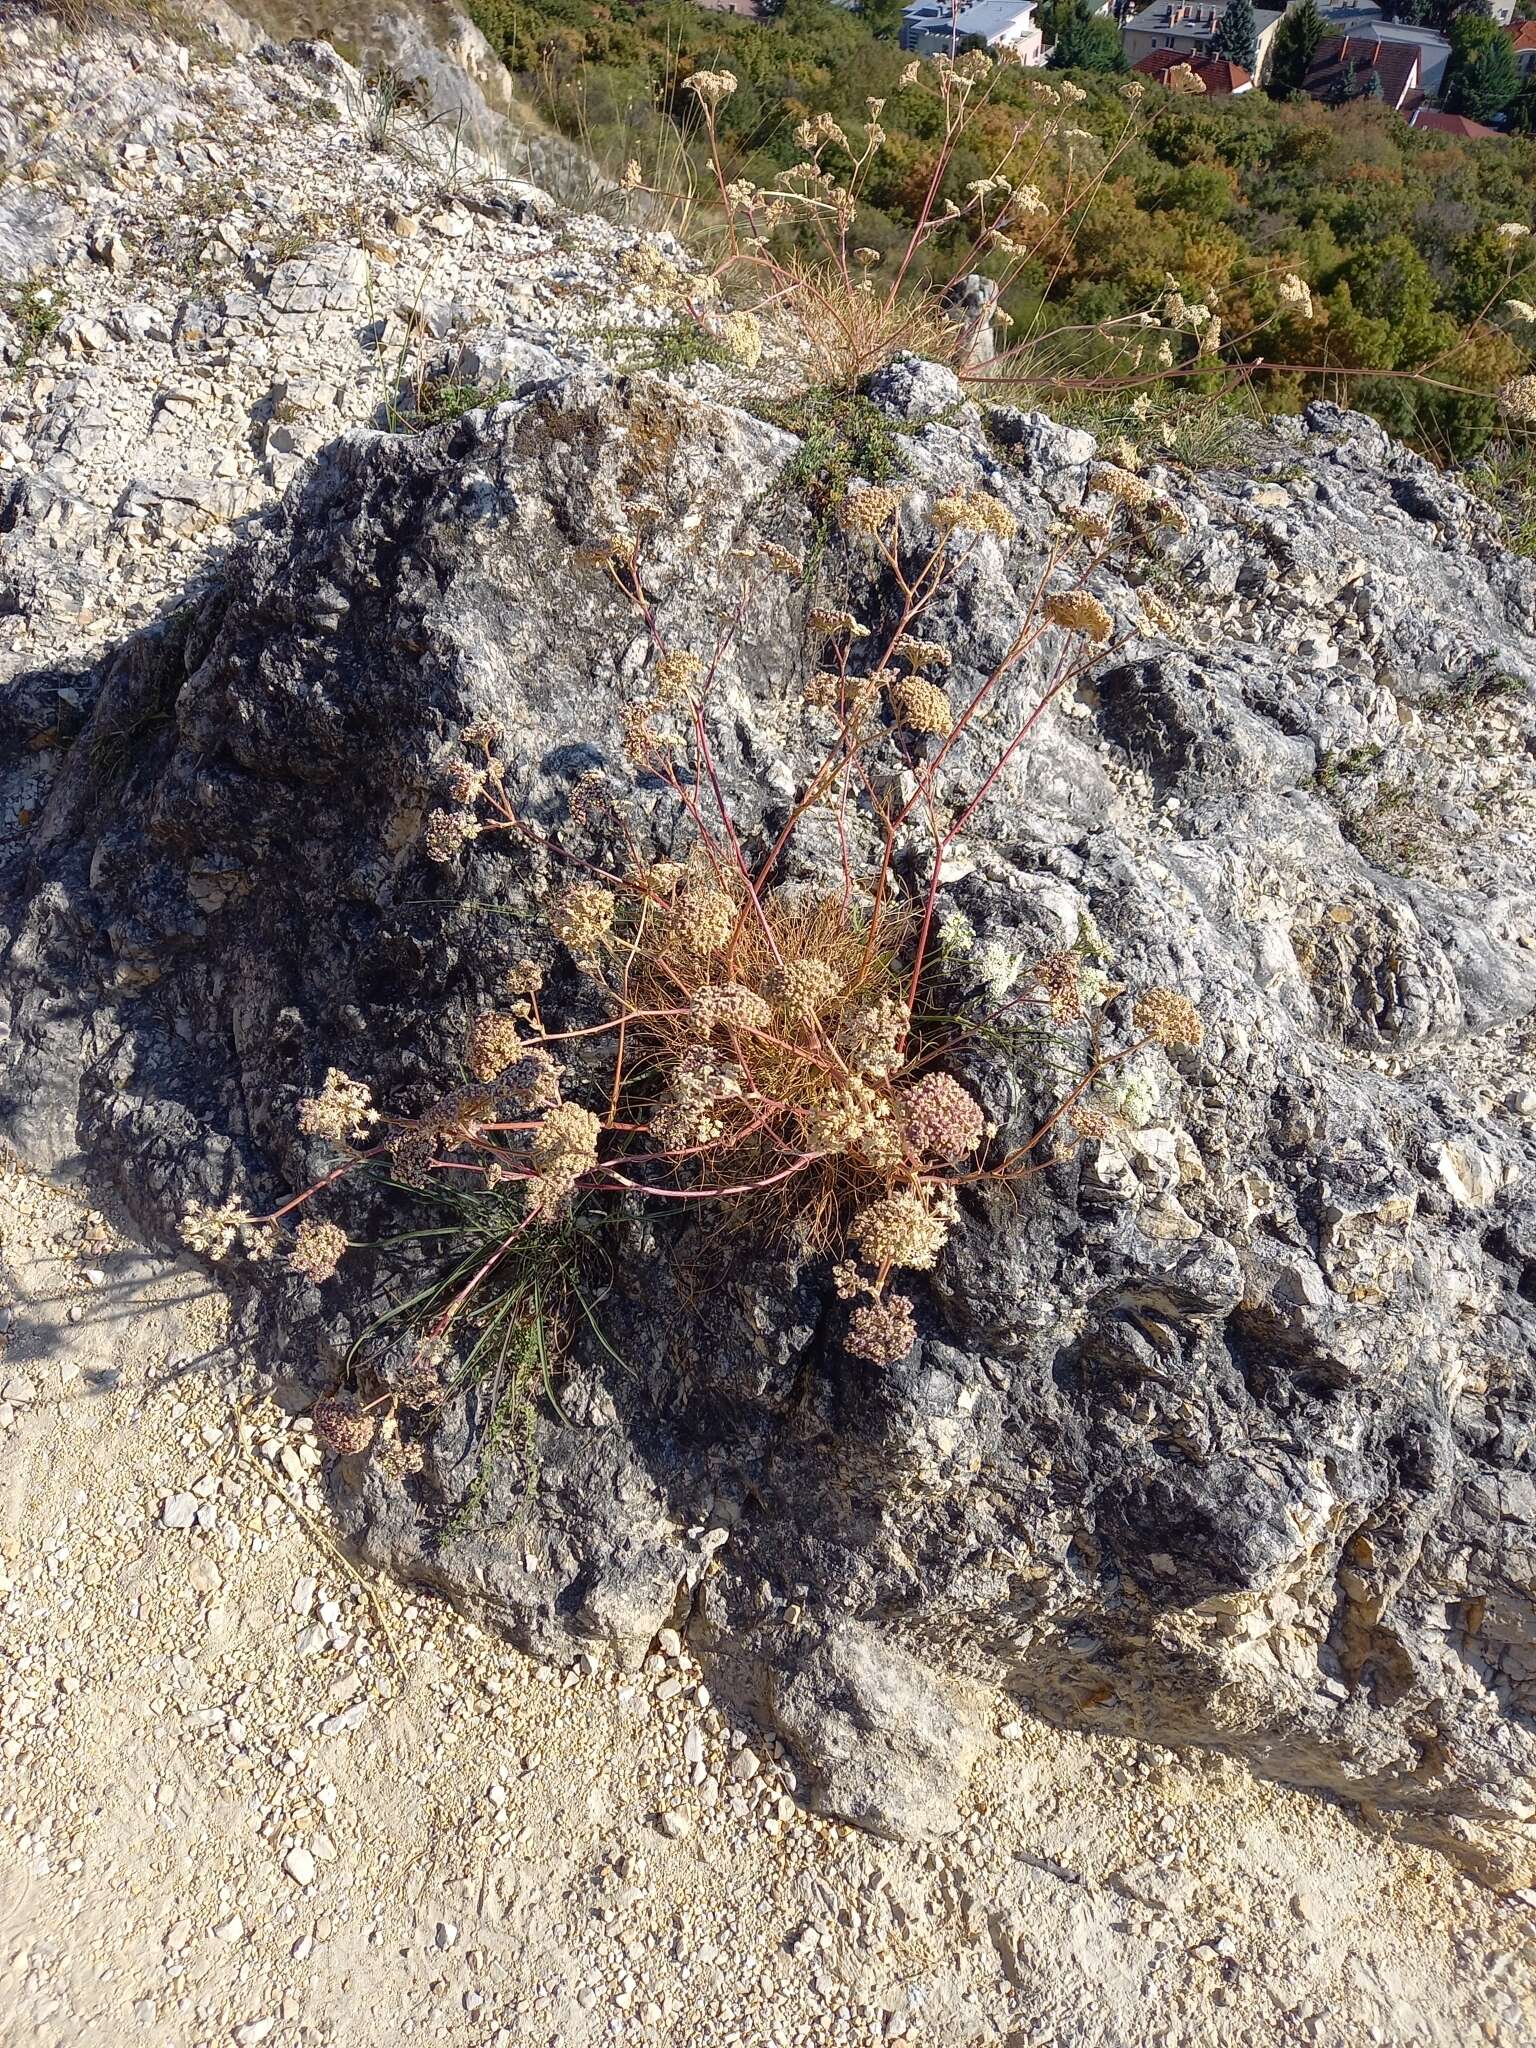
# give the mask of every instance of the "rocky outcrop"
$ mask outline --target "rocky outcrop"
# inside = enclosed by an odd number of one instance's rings
[[[579,1327],[529,1453],[488,1459],[489,1402],[459,1396],[421,1434],[416,1471],[354,1455],[332,1473],[339,1523],[369,1556],[444,1588],[545,1653],[640,1659],[661,1626],[685,1628],[715,1685],[779,1729],[823,1804],[884,1832],[942,1832],[998,1690],[1053,1719],[1240,1752],[1273,1774],[1383,1807],[1509,1886],[1528,1885],[1536,1676],[1536,1139],[1533,763],[1536,579],[1479,502],[1358,417],[1316,407],[1205,474],[1152,464],[1144,481],[1175,516],[1133,526],[1092,587],[1115,620],[1115,648],[1051,716],[946,866],[941,910],[953,997],[1016,991],[1028,962],[1077,946],[1112,984],[1184,989],[1206,1020],[1199,1051],[1146,1056],[1120,1085],[1109,1124],[1006,1202],[977,1192],[919,1299],[919,1343],[881,1371],[844,1354],[823,1266],[633,1206],[594,1221],[595,1329]],[[765,544],[811,561],[810,578],[757,574],[710,715],[722,782],[745,832],[774,824],[806,776],[807,608],[847,602],[868,624],[890,616],[890,587],[825,519],[799,442],[731,402],[740,382],[701,366],[680,382],[614,374],[601,335],[665,324],[668,250],[611,221],[567,221],[463,161],[368,147],[362,82],[325,47],[263,45],[209,67],[148,40],[71,50],[32,19],[5,28],[0,131],[76,154],[0,189],[0,272],[28,288],[1,337],[18,377],[0,444],[0,1129],[37,1163],[86,1173],[160,1243],[195,1200],[268,1208],[327,1165],[294,1110],[333,1063],[405,1109],[460,1072],[466,1020],[529,950],[549,965],[548,1015],[582,1015],[583,988],[546,927],[551,862],[488,837],[434,863],[421,836],[462,729],[494,724],[524,816],[580,853],[610,828],[571,819],[576,783],[605,773],[643,850],[676,851],[676,818],[624,764],[620,708],[647,652],[603,565],[614,538],[644,538],[647,589],[676,645],[708,647]],[[939,491],[978,486],[1011,508],[1018,538],[983,542],[929,616],[961,702],[1010,641],[1066,520],[1094,495],[1095,443],[1036,414],[972,406],[946,371],[906,361],[872,395],[899,439],[910,541]],[[424,1276],[422,1250],[354,1250],[333,1282],[235,1265],[251,1365],[316,1394],[345,1380],[376,1316]],[[975,1050],[965,1076],[1005,1135],[1031,1131],[1061,1090],[1038,1032]],[[502,400],[426,432],[406,399],[437,369]],[[398,1234],[400,1197],[352,1186],[330,1211],[365,1245]],[[301,164],[338,193],[332,230],[300,217]],[[1027,703],[1059,646],[1049,634],[1016,684]],[[386,1386],[402,1361],[375,1332],[367,1368]],[[219,185],[243,150],[271,179]],[[825,854],[811,831],[793,855],[811,883]],[[70,108],[106,124],[93,149]]]
[[[478,154],[462,124],[390,101],[325,43],[278,45],[224,12],[206,19],[226,40],[189,48],[148,36],[70,38],[49,16],[21,9],[0,20],[0,160],[16,168],[0,192],[0,679],[80,657],[157,615],[219,569],[236,533],[280,496],[308,458],[347,428],[410,415],[436,380],[490,392],[605,358],[612,334],[642,335],[671,319],[659,285],[676,245],[641,238],[624,219],[556,218],[549,196],[510,173],[507,157]],[[0,840],[35,812],[54,716],[39,704],[26,771],[0,792]]]
[[[1536,583],[1476,502],[1358,418],[1315,407],[1231,472],[1151,474],[1180,513],[1096,583],[1120,637],[1096,676],[1047,727],[944,892],[961,972],[1005,988],[1024,963],[1064,945],[1091,944],[1113,980],[1186,988],[1207,1020],[1204,1048],[1148,1063],[1123,1090],[1120,1131],[1079,1146],[1012,1204],[976,1198],[932,1278],[912,1355],[876,1372],[830,1342],[828,1276],[771,1245],[728,1244],[641,1210],[611,1219],[602,1344],[581,1342],[532,1460],[481,1464],[486,1417],[471,1395],[442,1411],[413,1478],[349,1458],[335,1472],[337,1514],[364,1551],[474,1601],[524,1641],[640,1657],[659,1626],[680,1621],[720,1678],[777,1719],[826,1803],[880,1829],[943,1827],[986,1684],[1064,1721],[1240,1751],[1274,1774],[1408,1813],[1511,1885],[1531,1882],[1521,1838],[1532,1762],[1536,1218],[1528,1023],[1536,997],[1530,798]],[[498,724],[524,814],[567,837],[572,786],[595,767],[624,782],[618,705],[637,650],[593,545],[643,529],[649,590],[677,642],[706,644],[727,564],[766,541],[803,548],[814,518],[782,482],[796,443],[746,414],[652,381],[580,372],[420,436],[353,432],[319,453],[213,594],[69,680],[85,722],[7,882],[6,1128],[36,1157],[80,1160],[161,1240],[190,1199],[270,1202],[324,1162],[295,1129],[294,1104],[334,1062],[398,1101],[452,1069],[468,1013],[532,941],[550,957],[555,1003],[581,1000],[542,924],[546,863],[479,841],[445,869],[420,847],[445,742],[476,718]],[[954,652],[957,695],[987,670],[1019,617],[1059,522],[1091,489],[1092,440],[1035,415],[977,411],[941,371],[904,364],[875,389],[902,438],[912,522],[939,489],[979,483],[1014,510],[1019,539],[982,546],[928,623]],[[803,773],[804,584],[780,576],[760,586],[713,717],[722,772],[745,828],[776,813]],[[263,1362],[320,1390],[401,1274],[360,1253],[323,1292],[293,1277],[260,1290]],[[970,1076],[1004,1124],[1029,1129],[1057,1086],[1030,1043],[1000,1048]],[[889,594],[835,537],[818,574],[873,619]],[[343,1212],[355,1238],[379,1237],[389,1198],[372,1194]],[[665,844],[669,814],[642,786],[631,824]]]

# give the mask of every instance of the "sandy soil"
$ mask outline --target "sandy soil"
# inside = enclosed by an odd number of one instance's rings
[[[0,2027],[9,2048],[210,2048],[421,2041],[453,2048],[565,2048],[607,2042],[698,2048],[820,2048],[826,2043],[1009,2044],[1009,2048],[1536,2043],[1536,1954],[1529,1911],[1480,1889],[1440,1858],[1372,1835],[1341,1808],[1263,1784],[1224,1761],[1001,1722],[959,1835],[936,1852],[888,1845],[809,1816],[794,1800],[789,1766],[755,1730],[727,1726],[685,1650],[663,1641],[643,1674],[535,1665],[437,1601],[359,1576],[332,1545],[308,1422],[253,1389],[227,1339],[223,1301],[200,1272],[137,1251],[75,1198],[10,1167],[0,1174],[0,1248],[11,1306],[0,1380]]]

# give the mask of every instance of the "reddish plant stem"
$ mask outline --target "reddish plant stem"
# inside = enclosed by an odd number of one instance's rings
[[[333,1169],[319,1180],[269,1214],[249,1219],[253,1224],[272,1224],[309,1200],[327,1186],[351,1173],[377,1155],[385,1147],[375,1146]]]

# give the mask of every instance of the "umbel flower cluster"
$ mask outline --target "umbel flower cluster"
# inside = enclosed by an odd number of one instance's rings
[[[305,1282],[324,1285],[348,1247],[340,1225],[323,1214],[327,1189],[353,1173],[380,1175],[396,1186],[493,1189],[508,1224],[424,1332],[421,1386],[433,1386],[454,1319],[521,1244],[612,1197],[715,1223],[824,1266],[845,1309],[843,1342],[850,1357],[887,1367],[909,1353],[920,1333],[919,1277],[937,1268],[976,1188],[1021,1185],[1078,1143],[1104,1137],[1114,1120],[1106,1073],[1148,1047],[1172,1053],[1201,1043],[1201,1017],[1181,992],[1154,986],[1126,999],[1112,1030],[1104,1003],[1122,996],[1075,951],[1051,954],[983,1003],[957,996],[949,962],[955,921],[941,906],[947,862],[957,845],[987,829],[987,810],[1055,700],[1088,672],[1117,634],[1111,610],[1089,590],[1119,522],[1143,521],[1149,506],[1115,474],[1096,480],[1102,510],[1063,530],[1018,581],[1031,595],[993,671],[960,679],[949,649],[924,631],[925,615],[977,550],[1017,546],[1016,521],[999,498],[973,488],[926,500],[881,487],[854,492],[844,516],[851,588],[879,584],[878,633],[846,609],[808,606],[805,779],[771,843],[734,816],[716,749],[713,697],[734,650],[734,627],[706,650],[670,646],[636,547],[614,547],[606,557],[612,584],[642,625],[652,658],[620,719],[636,767],[663,783],[680,825],[674,857],[645,853],[620,786],[586,775],[571,790],[569,843],[535,830],[520,816],[494,730],[472,726],[440,766],[443,801],[423,835],[422,857],[434,862],[481,860],[496,834],[556,862],[541,959],[520,958],[463,1024],[461,1077],[415,1115],[391,1113],[362,1082],[332,1068],[296,1107],[297,1131],[333,1157],[320,1181],[265,1218],[205,1209],[187,1218],[187,1240],[209,1256],[279,1256]],[[977,1080],[982,1040],[1017,1024],[1030,1026],[1061,1082],[1054,1111],[1035,1130],[1005,1138]],[[548,966],[562,959],[586,984],[593,1023],[562,1025],[542,1008]],[[756,577],[800,574],[777,548],[747,568],[735,619],[748,615]],[[329,1420],[338,1449],[354,1448],[365,1412],[343,1400]],[[786,858],[809,833],[840,850],[813,870]]]

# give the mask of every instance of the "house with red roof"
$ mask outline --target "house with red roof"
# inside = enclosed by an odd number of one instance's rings
[[[1508,139],[1504,132],[1463,116],[1445,113],[1422,103],[1407,113],[1408,126],[1441,133],[1463,140]]]
[[[1184,66],[1193,73],[1209,96],[1234,96],[1251,91],[1254,82],[1251,74],[1243,67],[1223,58],[1207,57],[1162,47],[1137,60],[1132,70],[1165,84],[1171,72]]]
[[[1528,20],[1509,25],[1507,31],[1513,43],[1517,63],[1523,76],[1529,74],[1536,65],[1536,21]]]
[[[1383,104],[1399,112],[1422,96],[1420,53],[1416,45],[1365,35],[1358,37],[1347,35],[1326,40],[1319,45],[1303,82],[1306,95],[1323,102],[1340,103],[1364,97],[1378,97],[1371,84],[1374,78]]]

